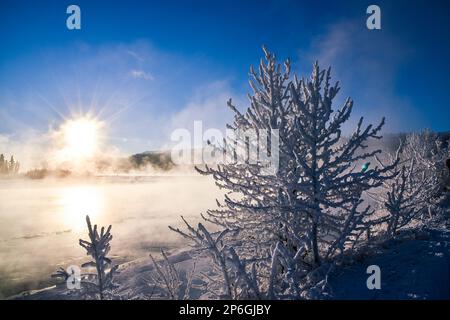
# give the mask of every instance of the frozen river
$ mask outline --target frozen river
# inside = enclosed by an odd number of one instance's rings
[[[111,255],[117,263],[144,256],[162,247],[169,248],[185,245],[184,241],[168,229],[168,225],[181,226],[180,214],[193,222],[199,221],[199,213],[215,206],[215,198],[220,196],[220,191],[208,177],[172,176],[163,177],[105,177],[80,180],[0,180],[0,299],[27,289],[33,289],[50,285],[50,274],[59,266],[78,265],[87,258],[78,243],[79,238],[87,238],[85,215],[89,214],[93,223],[104,225],[112,224],[113,237]]]

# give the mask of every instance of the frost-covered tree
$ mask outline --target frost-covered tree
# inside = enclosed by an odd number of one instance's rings
[[[229,100],[228,105],[234,113],[234,122],[227,127],[236,131],[257,130],[259,134],[276,129],[279,135],[279,168],[275,174],[267,175],[263,163],[228,163],[196,169],[202,174],[212,176],[219,187],[228,190],[223,204],[218,201],[218,209],[207,211],[204,219],[223,229],[218,233],[209,233],[201,223],[196,229],[187,223],[187,231],[175,230],[209,252],[215,262],[222,277],[223,289],[227,298],[263,298],[300,297],[305,289],[318,288],[311,271],[316,269],[318,274],[330,269],[325,262],[355,243],[366,229],[364,218],[372,212],[369,207],[363,207],[361,195],[365,191],[377,186],[390,177],[389,173],[393,165],[382,168],[368,166],[366,160],[381,152],[380,150],[365,151],[367,140],[373,138],[378,139],[384,120],[377,126],[363,127],[361,118],[354,133],[348,138],[343,139],[341,127],[349,118],[354,104],[349,98],[337,112],[332,109],[332,102],[339,90],[338,84],[330,85],[330,69],[321,72],[316,62],[310,79],[291,79],[289,59],[285,63],[285,68],[276,62],[275,56],[264,49],[265,59],[261,60],[258,71],[250,67],[250,82],[253,92],[249,97],[250,106],[243,114]],[[366,163],[366,168],[359,170],[360,163]]]
[[[264,297],[259,288],[260,284],[257,277],[256,265],[254,261],[250,261],[251,265],[251,274],[247,273],[246,265],[249,261],[239,258],[234,249],[231,245],[225,243],[224,239],[231,231],[226,229],[218,233],[211,234],[200,222],[197,228],[193,228],[182,216],[182,219],[186,225],[188,231],[183,231],[170,227],[170,229],[180,234],[194,243],[196,247],[208,254],[213,262],[211,274],[202,274],[205,284],[205,288],[214,298],[231,299],[244,299],[249,298],[260,299]]]
[[[111,259],[107,257],[111,247],[110,242],[112,238],[111,231],[111,224],[105,232],[105,227],[102,227],[99,235],[97,225],[92,228],[91,222],[89,216],[86,216],[86,220],[88,229],[89,241],[79,239],[79,243],[86,251],[87,255],[91,256],[92,260],[82,264],[80,268],[86,268],[86,272],[80,274],[80,269],[75,266],[71,266],[66,270],[60,267],[51,277],[59,280],[59,285],[64,285],[70,288],[67,283],[69,280],[74,290],[68,290],[68,294],[86,298],[94,297],[98,297],[102,300],[106,297],[113,297],[113,290],[118,287],[113,281],[113,277],[117,273],[118,265],[113,265]],[[95,269],[95,273],[90,272],[90,269]],[[122,298],[119,296],[114,296],[114,298]]]
[[[95,274],[86,274],[82,275],[82,284],[88,294],[98,294],[100,299],[104,299],[106,293],[110,293],[116,286],[113,282],[113,276],[117,273],[118,265],[112,265],[112,261],[107,256],[111,248],[110,243],[112,239],[111,229],[111,225],[105,230],[103,226],[99,234],[97,224],[92,228],[91,222],[89,216],[86,216],[86,220],[88,229],[89,240],[79,240],[79,244],[86,250],[86,253],[92,257],[91,261],[82,264],[81,268],[95,268],[96,272]]]
[[[292,146],[296,161],[296,169],[301,177],[293,184],[298,210],[287,214],[303,214],[307,217],[300,228],[304,230],[314,265],[320,265],[322,260],[332,256],[338,251],[344,251],[347,244],[354,243],[366,229],[364,218],[374,212],[367,206],[363,206],[362,193],[378,186],[397,174],[389,172],[395,167],[396,162],[384,167],[370,166],[370,159],[381,152],[380,149],[368,150],[368,139],[381,139],[380,132],[384,122],[384,117],[377,126],[363,126],[363,118],[361,117],[354,132],[347,138],[342,138],[342,126],[350,117],[353,107],[353,101],[348,97],[342,107],[334,111],[332,107],[333,100],[340,89],[338,83],[331,84],[330,68],[325,71],[320,69],[316,62],[309,80],[295,78],[291,86],[291,97],[293,112],[300,115],[296,119],[294,125],[299,134],[294,136]],[[362,163],[361,170],[358,166]]]
[[[393,163],[394,158],[401,158],[397,168],[391,170],[400,172],[395,178],[384,181],[382,186],[379,190],[369,193],[370,197],[379,203],[387,214],[373,222],[378,223],[387,223],[386,231],[388,236],[395,236],[398,230],[414,222],[426,222],[439,209],[439,205],[444,198],[443,185],[445,178],[445,160],[448,149],[438,140],[438,135],[428,130],[418,133],[414,133],[404,136],[396,153],[387,153],[387,162]],[[382,162],[376,157],[377,162],[382,166]]]
[[[409,159],[414,159],[416,165],[415,178],[419,183],[423,180],[427,181],[424,197],[427,201],[427,215],[430,217],[436,214],[440,211],[440,205],[444,199],[444,181],[447,173],[446,171],[445,162],[449,154],[450,149],[441,141],[436,133],[426,129],[418,133],[413,133],[406,136],[404,152],[405,156]]]
[[[433,184],[432,180],[427,179],[423,172],[418,171],[416,159],[412,158],[406,158],[405,153],[400,153],[404,160],[397,166],[401,167],[392,169],[399,173],[394,178],[384,181],[382,187],[374,192],[369,193],[370,197],[379,203],[380,207],[386,211],[386,214],[372,223],[387,223],[386,232],[389,238],[395,236],[398,230],[408,225],[416,219],[423,211],[427,207],[428,197],[428,193],[427,189]],[[389,162],[393,161],[394,155],[388,153]],[[394,157],[398,158],[399,153],[403,147],[400,147]],[[376,157],[377,162],[384,168],[384,164]]]
[[[444,190],[448,192],[450,191],[450,158],[447,158],[445,163],[446,163],[447,170],[446,177],[445,175],[443,186],[444,184]],[[450,152],[448,156],[450,157]]]

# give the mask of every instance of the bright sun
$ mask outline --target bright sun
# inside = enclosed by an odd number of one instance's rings
[[[101,123],[94,119],[88,118],[80,118],[69,120],[63,124],[62,129],[64,147],[66,155],[77,158],[86,158],[94,155],[97,149],[99,140],[99,132]]]

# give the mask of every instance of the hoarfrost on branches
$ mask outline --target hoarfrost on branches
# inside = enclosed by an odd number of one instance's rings
[[[97,224],[92,228],[91,222],[89,216],[86,216],[86,223],[87,221],[89,239],[88,241],[80,239],[79,244],[86,250],[86,254],[91,256],[92,260],[82,264],[81,268],[95,268],[96,272],[95,274],[85,274],[82,278],[82,285],[84,286],[88,293],[95,294],[97,293],[100,299],[104,299],[105,294],[111,294],[113,289],[118,287],[113,281],[113,276],[117,273],[118,265],[112,265],[112,261],[107,256],[111,248],[110,243],[112,239],[112,235],[110,232],[112,227],[111,225],[105,230],[102,226],[99,234],[98,231]]]
[[[161,249],[161,254],[164,260],[160,261],[156,261],[154,257],[150,254],[151,259],[155,268],[156,274],[152,278],[154,287],[157,288],[162,289],[164,293],[164,297],[174,300],[186,300],[190,299],[190,293],[192,286],[192,282],[195,271],[195,263],[189,275],[187,275],[184,282],[182,275],[176,267],[173,262],[170,261],[165,252]]]
[[[97,225],[92,226],[89,216],[86,216],[86,220],[88,229],[89,240],[85,240],[79,239],[79,245],[86,249],[86,254],[92,257],[92,260],[82,264],[80,268],[86,268],[87,272],[83,273],[76,273],[74,267],[79,268],[75,266],[70,266],[70,273],[63,268],[59,268],[51,277],[60,280],[60,284],[65,285],[70,280],[74,290],[67,291],[67,294],[76,296],[82,298],[98,297],[102,300],[106,298],[121,298],[115,296],[113,291],[118,287],[113,281],[113,276],[117,273],[118,265],[113,265],[111,259],[107,257],[111,248],[110,243],[112,239],[111,228],[111,224],[106,230],[102,227],[99,234]],[[89,271],[95,268],[95,273]],[[79,282],[79,287],[75,284]]]
[[[402,142],[395,156],[391,153],[387,154],[388,162],[393,162],[393,158],[400,157],[400,162],[395,170],[401,172],[394,178],[383,182],[382,190],[375,194],[370,193],[371,198],[376,200],[389,214],[377,222],[387,222],[387,233],[391,238],[401,228],[409,225],[413,222],[426,223],[429,219],[439,215],[445,195],[445,161],[448,151],[439,140],[437,134],[427,130],[418,133],[408,134]],[[376,157],[379,164],[383,166],[380,160]]]
[[[223,203],[217,201],[218,209],[208,210],[203,219],[222,228],[215,239],[201,223],[196,230],[186,222],[187,231],[175,230],[209,252],[217,266],[225,296],[229,298],[300,298],[324,285],[323,281],[331,268],[329,262],[338,254],[352,248],[369,226],[365,219],[373,213],[372,208],[363,205],[362,193],[378,186],[396,175],[392,171],[397,163],[358,170],[359,165],[379,154],[381,150],[365,151],[368,139],[379,139],[384,119],[376,126],[370,125],[364,127],[361,117],[353,134],[348,138],[342,137],[341,127],[349,119],[354,103],[349,99],[335,112],[331,103],[340,89],[338,83],[330,84],[330,69],[323,71],[315,62],[310,80],[291,78],[289,59],[284,64],[284,68],[276,62],[275,56],[264,48],[264,55],[257,72],[252,66],[250,70],[252,93],[249,97],[250,105],[244,114],[229,100],[228,105],[234,113],[234,121],[226,127],[236,130],[254,129],[260,134],[275,129],[279,132],[279,168],[274,175],[266,175],[262,163],[245,163],[221,164],[196,169],[202,174],[212,176],[219,187],[228,190]],[[225,140],[223,148],[228,147]]]

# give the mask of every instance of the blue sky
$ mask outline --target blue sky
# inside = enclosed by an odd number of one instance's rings
[[[368,122],[377,122],[384,114],[387,118],[386,132],[410,131],[428,127],[438,131],[450,130],[449,86],[450,56],[450,4],[446,1],[287,1],[79,1],[18,1],[2,0],[0,6],[0,146],[7,147],[47,133],[68,118],[91,112],[108,124],[108,142],[127,154],[167,146],[171,130],[178,127],[191,128],[193,120],[204,120],[204,126],[222,128],[231,115],[226,108],[226,100],[231,96],[242,109],[248,104],[245,95],[249,90],[247,74],[250,64],[257,64],[262,54],[261,45],[265,45],[281,59],[291,57],[295,72],[306,76],[316,58],[324,68],[331,64],[335,79],[341,82],[342,89],[338,102],[351,95],[356,107],[349,129],[355,124],[358,116],[365,116]],[[365,26],[366,9],[371,3],[381,6],[382,30],[369,31]],[[69,31],[66,27],[66,7],[71,4],[80,5],[82,30]]]

